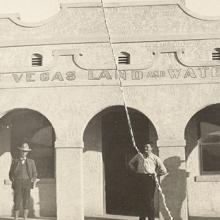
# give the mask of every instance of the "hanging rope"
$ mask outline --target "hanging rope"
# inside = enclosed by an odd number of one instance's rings
[[[129,129],[133,145],[133,146],[137,152],[139,154],[144,158],[143,154],[140,151],[136,145],[135,139],[132,126],[130,117],[127,104],[126,103],[126,99],[124,93],[124,91],[120,74],[118,70],[117,63],[117,61],[112,44],[110,34],[107,23],[103,1],[104,0],[101,0],[103,14],[106,28],[108,36],[110,46],[112,53],[112,54],[114,61],[116,72],[118,76],[118,81],[120,90],[122,95],[123,101],[124,106],[128,124]],[[154,176],[155,182],[158,189],[161,195],[163,203],[164,206],[166,211],[168,214],[170,220],[173,220],[173,218],[169,209],[167,206],[165,196],[160,185],[159,181],[157,177],[157,175],[155,172]]]

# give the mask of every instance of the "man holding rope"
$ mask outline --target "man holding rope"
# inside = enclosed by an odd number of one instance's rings
[[[156,179],[155,179],[157,175],[160,176],[164,175],[168,172],[167,171],[163,163],[159,157],[152,153],[152,146],[149,144],[145,144],[142,153],[140,153],[136,154],[129,162],[130,169],[137,173],[138,186],[139,194],[140,192],[139,196],[140,202],[139,200],[140,208],[139,213],[140,217],[139,220],[145,220],[146,216],[148,216],[148,220],[154,220],[154,194],[156,186]]]

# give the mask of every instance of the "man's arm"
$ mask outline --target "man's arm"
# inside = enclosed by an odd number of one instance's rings
[[[161,159],[158,157],[157,158],[157,166],[156,171],[159,176],[161,176],[167,174],[167,170]]]
[[[32,160],[32,177],[31,181],[34,182],[36,181],[37,177],[37,171],[36,166],[34,160]]]
[[[13,177],[14,171],[15,162],[13,158],[10,168],[9,173],[9,177],[10,181],[12,181],[13,183],[14,179]]]
[[[132,171],[136,172],[136,168],[135,164],[138,160],[138,154],[134,156],[129,162],[129,166]]]

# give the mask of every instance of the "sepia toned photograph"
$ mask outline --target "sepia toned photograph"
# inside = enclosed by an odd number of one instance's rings
[[[193,220],[220,220],[220,0],[214,0],[34,0],[0,0],[0,220]]]

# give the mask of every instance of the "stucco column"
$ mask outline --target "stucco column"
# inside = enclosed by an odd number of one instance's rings
[[[161,186],[166,199],[166,204],[170,211],[172,216],[176,220],[188,220],[187,199],[187,177],[185,155],[185,140],[180,141],[175,141],[172,143],[165,141],[159,141],[158,145],[159,149],[159,156],[163,161],[168,171],[168,174],[164,176],[160,179]],[[159,215],[161,220],[165,220],[169,219],[168,215],[165,209],[161,196],[159,196],[159,205],[160,209]]]
[[[82,158],[82,150],[83,150],[81,146],[74,146],[74,143],[70,143],[59,141],[56,144],[56,182],[57,204],[57,220],[84,220],[83,205],[83,182],[82,171],[83,167]]]

